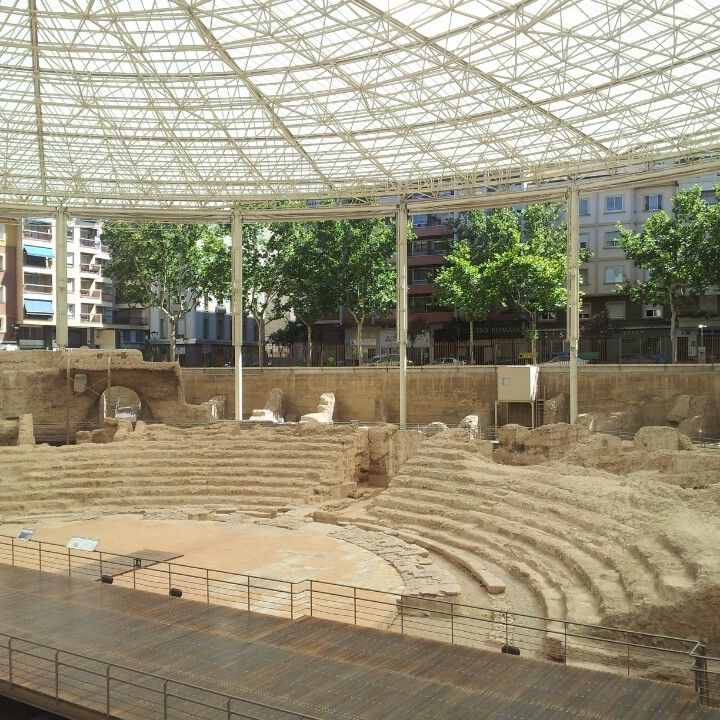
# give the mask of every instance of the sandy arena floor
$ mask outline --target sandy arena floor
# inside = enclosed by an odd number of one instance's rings
[[[139,549],[158,550],[181,556],[172,562],[236,573],[289,581],[312,579],[396,592],[403,588],[401,577],[391,565],[373,553],[346,542],[326,536],[335,526],[317,523],[309,523],[293,530],[262,525],[180,520],[145,520],[138,517],[109,516],[95,519],[70,522],[41,521],[26,526],[35,528],[33,540],[65,545],[72,536],[100,539],[98,551],[131,555]],[[16,536],[23,526],[15,524],[0,524],[0,534]]]

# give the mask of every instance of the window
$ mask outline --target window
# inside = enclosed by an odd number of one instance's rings
[[[643,306],[643,318],[663,318],[663,310],[662,306],[647,304]]]
[[[5,318],[4,316],[0,316],[0,332],[5,332]]]
[[[66,232],[66,243],[70,243],[74,242],[74,228],[68,228]]]
[[[414,295],[408,297],[408,310],[411,312],[428,312],[428,306],[431,304],[432,296],[426,295]]]
[[[589,232],[580,232],[579,235],[579,247],[582,249],[587,249],[589,244]]]
[[[623,266],[611,266],[605,268],[604,273],[604,280],[605,284],[613,284],[622,283],[624,280],[624,270]]]
[[[5,286],[1,285],[0,286],[0,303],[4,303],[6,302],[5,297]]]
[[[70,293],[74,293],[75,289],[74,280],[74,278],[67,278],[67,292]]]
[[[540,321],[551,321],[556,320],[556,313],[551,311],[540,312]]]
[[[579,310],[579,319],[584,320],[590,319],[591,315],[591,306],[588,304],[583,304]]]
[[[435,268],[412,268],[410,272],[410,284],[432,284],[436,273]]]
[[[67,266],[70,267],[74,266],[74,252],[68,250],[67,255]]]
[[[210,336],[209,323],[209,316],[204,316],[202,320],[202,337],[207,340]]]
[[[74,319],[75,315],[75,305],[73,304],[68,304],[67,309],[67,315],[68,319]]]
[[[587,268],[579,269],[579,281],[581,286],[589,284],[589,271]]]
[[[221,315],[216,315],[216,340],[223,340],[225,335],[224,331],[225,321],[225,316]]]
[[[606,302],[606,308],[607,314],[609,318],[618,319],[625,319],[625,302],[623,301],[621,302]]]
[[[0,272],[3,272],[5,268],[5,258],[4,254],[0,254]]]
[[[605,248],[616,248],[620,247],[620,232],[615,230],[605,232]]]
[[[589,205],[589,198],[580,198],[579,203],[579,216],[590,216]]]
[[[160,333],[160,338],[165,339],[169,338],[168,337],[167,319],[160,319],[159,324],[160,328],[159,335]]]
[[[605,212],[608,213],[623,212],[624,208],[624,196],[620,195],[616,196],[607,196],[605,199]]]
[[[658,211],[662,209],[662,195],[658,194],[653,194],[644,196],[644,211]]]

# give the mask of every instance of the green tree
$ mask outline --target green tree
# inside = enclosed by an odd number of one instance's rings
[[[555,311],[566,303],[567,297],[565,286],[567,272],[566,249],[567,235],[562,216],[562,206],[558,204],[530,205],[520,212],[508,208],[464,213],[454,225],[457,240],[436,280],[439,303],[458,309],[470,324],[471,349],[474,341],[473,322],[487,318],[492,311],[510,307],[523,316],[528,325],[527,337],[531,340],[532,355],[536,358],[537,320],[539,313]]]
[[[340,304],[340,283],[339,260],[341,256],[343,234],[336,226],[336,222],[275,223],[269,227],[282,250],[281,255],[284,270],[282,309],[293,313],[305,325],[307,336],[307,347],[306,364],[310,366],[312,359],[312,329],[314,324],[327,314],[338,311]]]
[[[176,335],[178,323],[187,312],[194,310],[200,297],[213,295],[218,289],[215,278],[208,274],[206,258],[217,250],[219,240],[224,234],[222,226],[216,225],[152,223],[142,225],[116,221],[105,225],[103,229],[103,242],[109,246],[111,259],[107,267],[107,273],[124,301],[134,306],[158,308],[168,321],[171,359],[176,357]]]
[[[709,211],[708,205],[701,195],[701,188],[697,186],[689,190],[678,192],[673,199],[673,217],[662,211],[656,212],[647,219],[640,233],[635,233],[618,223],[620,244],[626,255],[636,266],[644,270],[644,279],[633,282],[626,281],[617,290],[626,293],[634,300],[659,305],[668,305],[670,312],[670,331],[673,363],[677,362],[677,325],[683,301],[704,293],[713,280],[713,269],[717,273],[717,236],[713,239],[716,210]]]
[[[457,309],[469,324],[470,332],[470,364],[474,364],[474,322],[487,318],[490,313],[501,304],[501,297],[497,292],[497,288],[488,284],[484,274],[485,264],[478,264],[473,261],[475,255],[467,240],[460,240],[453,247],[449,255],[445,259],[445,264],[437,274],[435,280],[436,293],[435,300],[438,304]]]
[[[390,263],[395,250],[395,238],[390,226],[380,218],[333,222],[334,230],[342,234],[335,246],[341,247],[341,257],[337,259],[339,275],[340,302],[353,318],[356,326],[356,337],[357,359],[360,365],[363,361],[362,330],[367,319],[371,316],[383,316],[394,306],[396,298],[396,270]]]

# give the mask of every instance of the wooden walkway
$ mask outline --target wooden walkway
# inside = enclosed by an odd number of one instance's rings
[[[47,693],[56,692],[59,698],[98,709],[98,717],[107,710],[98,701],[109,687],[111,717],[136,718],[226,718],[253,717],[272,720],[305,716],[325,720],[524,720],[720,719],[720,711],[699,708],[693,689],[515,657],[315,619],[292,621],[97,583],[0,565],[0,694],[8,686],[8,635],[101,661],[79,660],[13,640],[13,682]],[[162,705],[162,683],[142,677],[143,672],[287,710],[283,712],[235,705],[230,714],[210,709],[217,696],[170,685],[176,696]],[[110,663],[132,669],[106,671],[100,663]],[[60,664],[59,679],[54,679],[53,664]]]

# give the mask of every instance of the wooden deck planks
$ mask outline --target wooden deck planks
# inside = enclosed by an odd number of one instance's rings
[[[0,565],[0,628],[3,632],[119,664],[221,692],[337,720],[360,718],[364,720],[494,720],[502,718],[519,720],[670,719],[720,719],[719,711],[698,709],[691,689],[510,656],[313,619],[290,621],[191,601]],[[159,690],[155,681],[146,684],[123,702],[128,713],[137,704],[140,719]],[[117,671],[116,686],[140,681],[136,674]],[[197,718],[215,718],[215,713],[198,706],[192,711]],[[50,657],[37,663],[43,675],[53,670]],[[66,680],[80,698],[82,691],[71,683],[79,673],[72,671]],[[201,699],[202,691],[188,691],[188,698]],[[6,657],[1,657],[0,674],[6,673]]]

